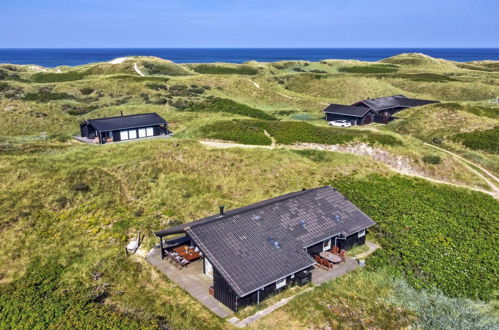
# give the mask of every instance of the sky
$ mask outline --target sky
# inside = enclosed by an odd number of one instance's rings
[[[0,48],[217,48],[221,47],[232,48],[286,48],[315,47],[319,48],[358,47],[499,47],[499,0],[249,0],[5,0],[0,0]]]

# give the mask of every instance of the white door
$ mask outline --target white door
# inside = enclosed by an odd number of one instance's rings
[[[204,266],[205,274],[211,277],[213,277],[213,268],[211,264],[207,258],[204,258]]]
[[[129,137],[129,139],[136,139],[137,137],[137,132],[134,128],[134,130],[130,130],[128,131]]]
[[[326,251],[331,250],[331,239],[329,239],[323,242],[323,251]]]
[[[128,131],[126,130],[122,130],[124,131],[120,131],[120,140],[127,140],[129,139],[128,135]]]
[[[143,128],[138,130],[138,134],[139,138],[147,137],[146,136],[146,130],[147,129]]]
[[[154,134],[153,127],[150,127],[146,128],[146,136],[153,136]]]

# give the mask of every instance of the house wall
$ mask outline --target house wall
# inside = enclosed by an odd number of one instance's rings
[[[366,236],[358,238],[358,233],[349,236],[345,239],[336,239],[336,245],[342,249],[348,250],[356,246],[365,244]],[[323,241],[316,244],[307,248],[307,252],[312,255],[317,255],[323,251]],[[335,246],[335,237],[332,238],[331,246]],[[367,229],[366,232],[367,235]]]
[[[370,113],[366,114],[363,118],[350,116],[345,115],[335,114],[326,113],[326,121],[331,122],[329,121],[342,120],[346,120],[350,121],[353,125],[363,125],[371,123],[374,121],[374,115]]]
[[[163,128],[162,125],[155,125],[153,126],[147,126],[130,129],[127,130],[135,130],[136,132],[136,139],[138,139],[147,138],[145,137],[140,138],[138,132],[139,129],[143,129],[151,127],[153,128],[153,136],[157,136],[168,133],[167,132],[166,124]],[[120,132],[121,130],[115,130],[113,131],[112,132],[113,142],[116,142],[121,141]]]
[[[358,233],[355,233],[355,234],[348,236],[345,240],[339,239],[336,240],[336,245],[341,249],[348,250],[356,246],[362,245],[365,244],[366,238],[366,234],[362,237],[358,238]],[[367,230],[366,233],[367,235]]]
[[[291,286],[296,284],[298,279],[294,274],[286,277],[286,285],[278,289],[276,287],[276,283],[269,284],[261,290],[256,291],[240,298],[232,289],[228,283],[223,278],[215,268],[213,274],[213,280],[214,294],[215,298],[234,311],[237,311],[250,305],[256,304],[275,294],[287,289]],[[295,274],[302,273],[301,271]],[[307,284],[305,282],[301,285]]]

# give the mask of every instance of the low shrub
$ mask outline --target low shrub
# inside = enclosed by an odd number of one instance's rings
[[[83,95],[88,95],[92,94],[95,90],[93,88],[85,87],[80,89],[80,93]]]
[[[124,74],[120,74],[122,75],[115,75],[108,78],[108,79],[113,80],[123,81],[134,82],[145,82],[149,81],[154,82],[166,82],[170,80],[168,77],[161,77],[143,76],[139,76]]]
[[[85,72],[69,71],[70,72],[58,73],[44,73],[42,72],[33,74],[31,77],[31,81],[38,83],[47,83],[62,82],[80,80],[84,78],[87,74]]]
[[[371,175],[358,181],[346,176],[331,183],[357,206],[369,215],[378,224],[371,229],[382,247],[369,259],[368,268],[387,268],[393,276],[403,276],[414,288],[439,289],[449,296],[485,300],[493,299],[497,284],[496,271],[499,267],[497,248],[499,241],[497,222],[499,218],[499,203],[492,197],[485,194],[451,186],[433,184],[420,179],[407,178],[398,175],[388,178],[377,175]]]
[[[340,67],[337,71],[348,73],[368,73],[366,74],[373,73],[390,73],[398,71],[398,66],[394,65],[380,64],[374,64],[370,65],[361,65],[344,67]]]
[[[233,67],[226,66],[213,64],[199,64],[194,67],[195,71],[202,74],[230,74],[251,75],[255,75],[259,73],[257,69],[247,65],[240,65]]]
[[[21,329],[46,328],[91,328],[102,329],[106,328],[153,329],[158,327],[158,321],[150,320],[141,320],[121,312],[116,311],[104,304],[100,298],[109,295],[105,289],[97,288],[88,288],[82,283],[75,283],[73,290],[64,284],[63,278],[68,267],[59,263],[51,256],[46,262],[36,260],[30,263],[24,276],[14,282],[0,286],[0,328],[5,329],[23,328]],[[77,256],[73,256],[69,259],[74,260]]]
[[[201,135],[207,138],[224,140],[237,142],[242,144],[257,145],[271,145],[271,140],[265,135],[263,130],[258,125],[254,125],[254,121],[233,120],[231,121],[220,121],[209,125],[203,126],[200,130]]]
[[[276,120],[275,117],[259,109],[254,108],[243,104],[238,103],[228,99],[218,98],[211,98],[199,103],[195,104],[184,110],[194,112],[222,112],[240,115],[259,119],[270,120]]]
[[[23,100],[28,101],[43,102],[47,102],[66,99],[75,99],[74,95],[70,95],[65,93],[43,93],[37,92],[39,93],[30,93],[26,94],[23,98]]]
[[[91,189],[89,185],[85,183],[81,182],[76,184],[71,188],[75,191],[80,192],[89,192]]]
[[[467,133],[463,133],[455,135],[451,138],[455,141],[461,142],[465,146],[471,149],[475,150],[479,150],[495,154],[499,154],[499,125],[491,129],[482,131],[475,131]]]
[[[422,156],[422,161],[425,163],[433,165],[436,165],[440,163],[441,162],[441,158],[439,156],[433,155],[428,155],[423,157]]]
[[[414,81],[423,82],[442,82],[457,81],[457,80],[444,75],[439,74],[427,73],[419,73],[415,74],[400,74],[388,75],[385,77],[396,78],[405,79]]]
[[[205,135],[209,131],[210,137],[229,140],[247,144],[269,144],[270,140],[266,139],[263,132],[266,131],[275,139],[277,143],[290,145],[298,143],[339,144],[351,142],[355,140],[371,144],[394,145],[400,145],[401,141],[390,135],[385,135],[371,132],[350,130],[328,127],[320,127],[304,122],[284,121],[243,120],[234,120],[218,122],[204,127],[202,131]],[[229,138],[225,131],[229,126],[231,133]],[[247,139],[245,134],[251,131],[252,137]],[[257,137],[255,132],[259,132]],[[251,143],[257,141],[259,143]]]
[[[148,83],[150,84],[146,84],[146,87],[153,90],[158,91],[162,90],[166,90],[168,89],[166,85],[164,84]]]

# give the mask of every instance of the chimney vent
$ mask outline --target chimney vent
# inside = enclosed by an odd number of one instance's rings
[[[336,222],[340,222],[340,216],[338,215],[335,216]]]
[[[224,215],[224,206],[220,206],[219,208],[220,212],[220,215]]]

